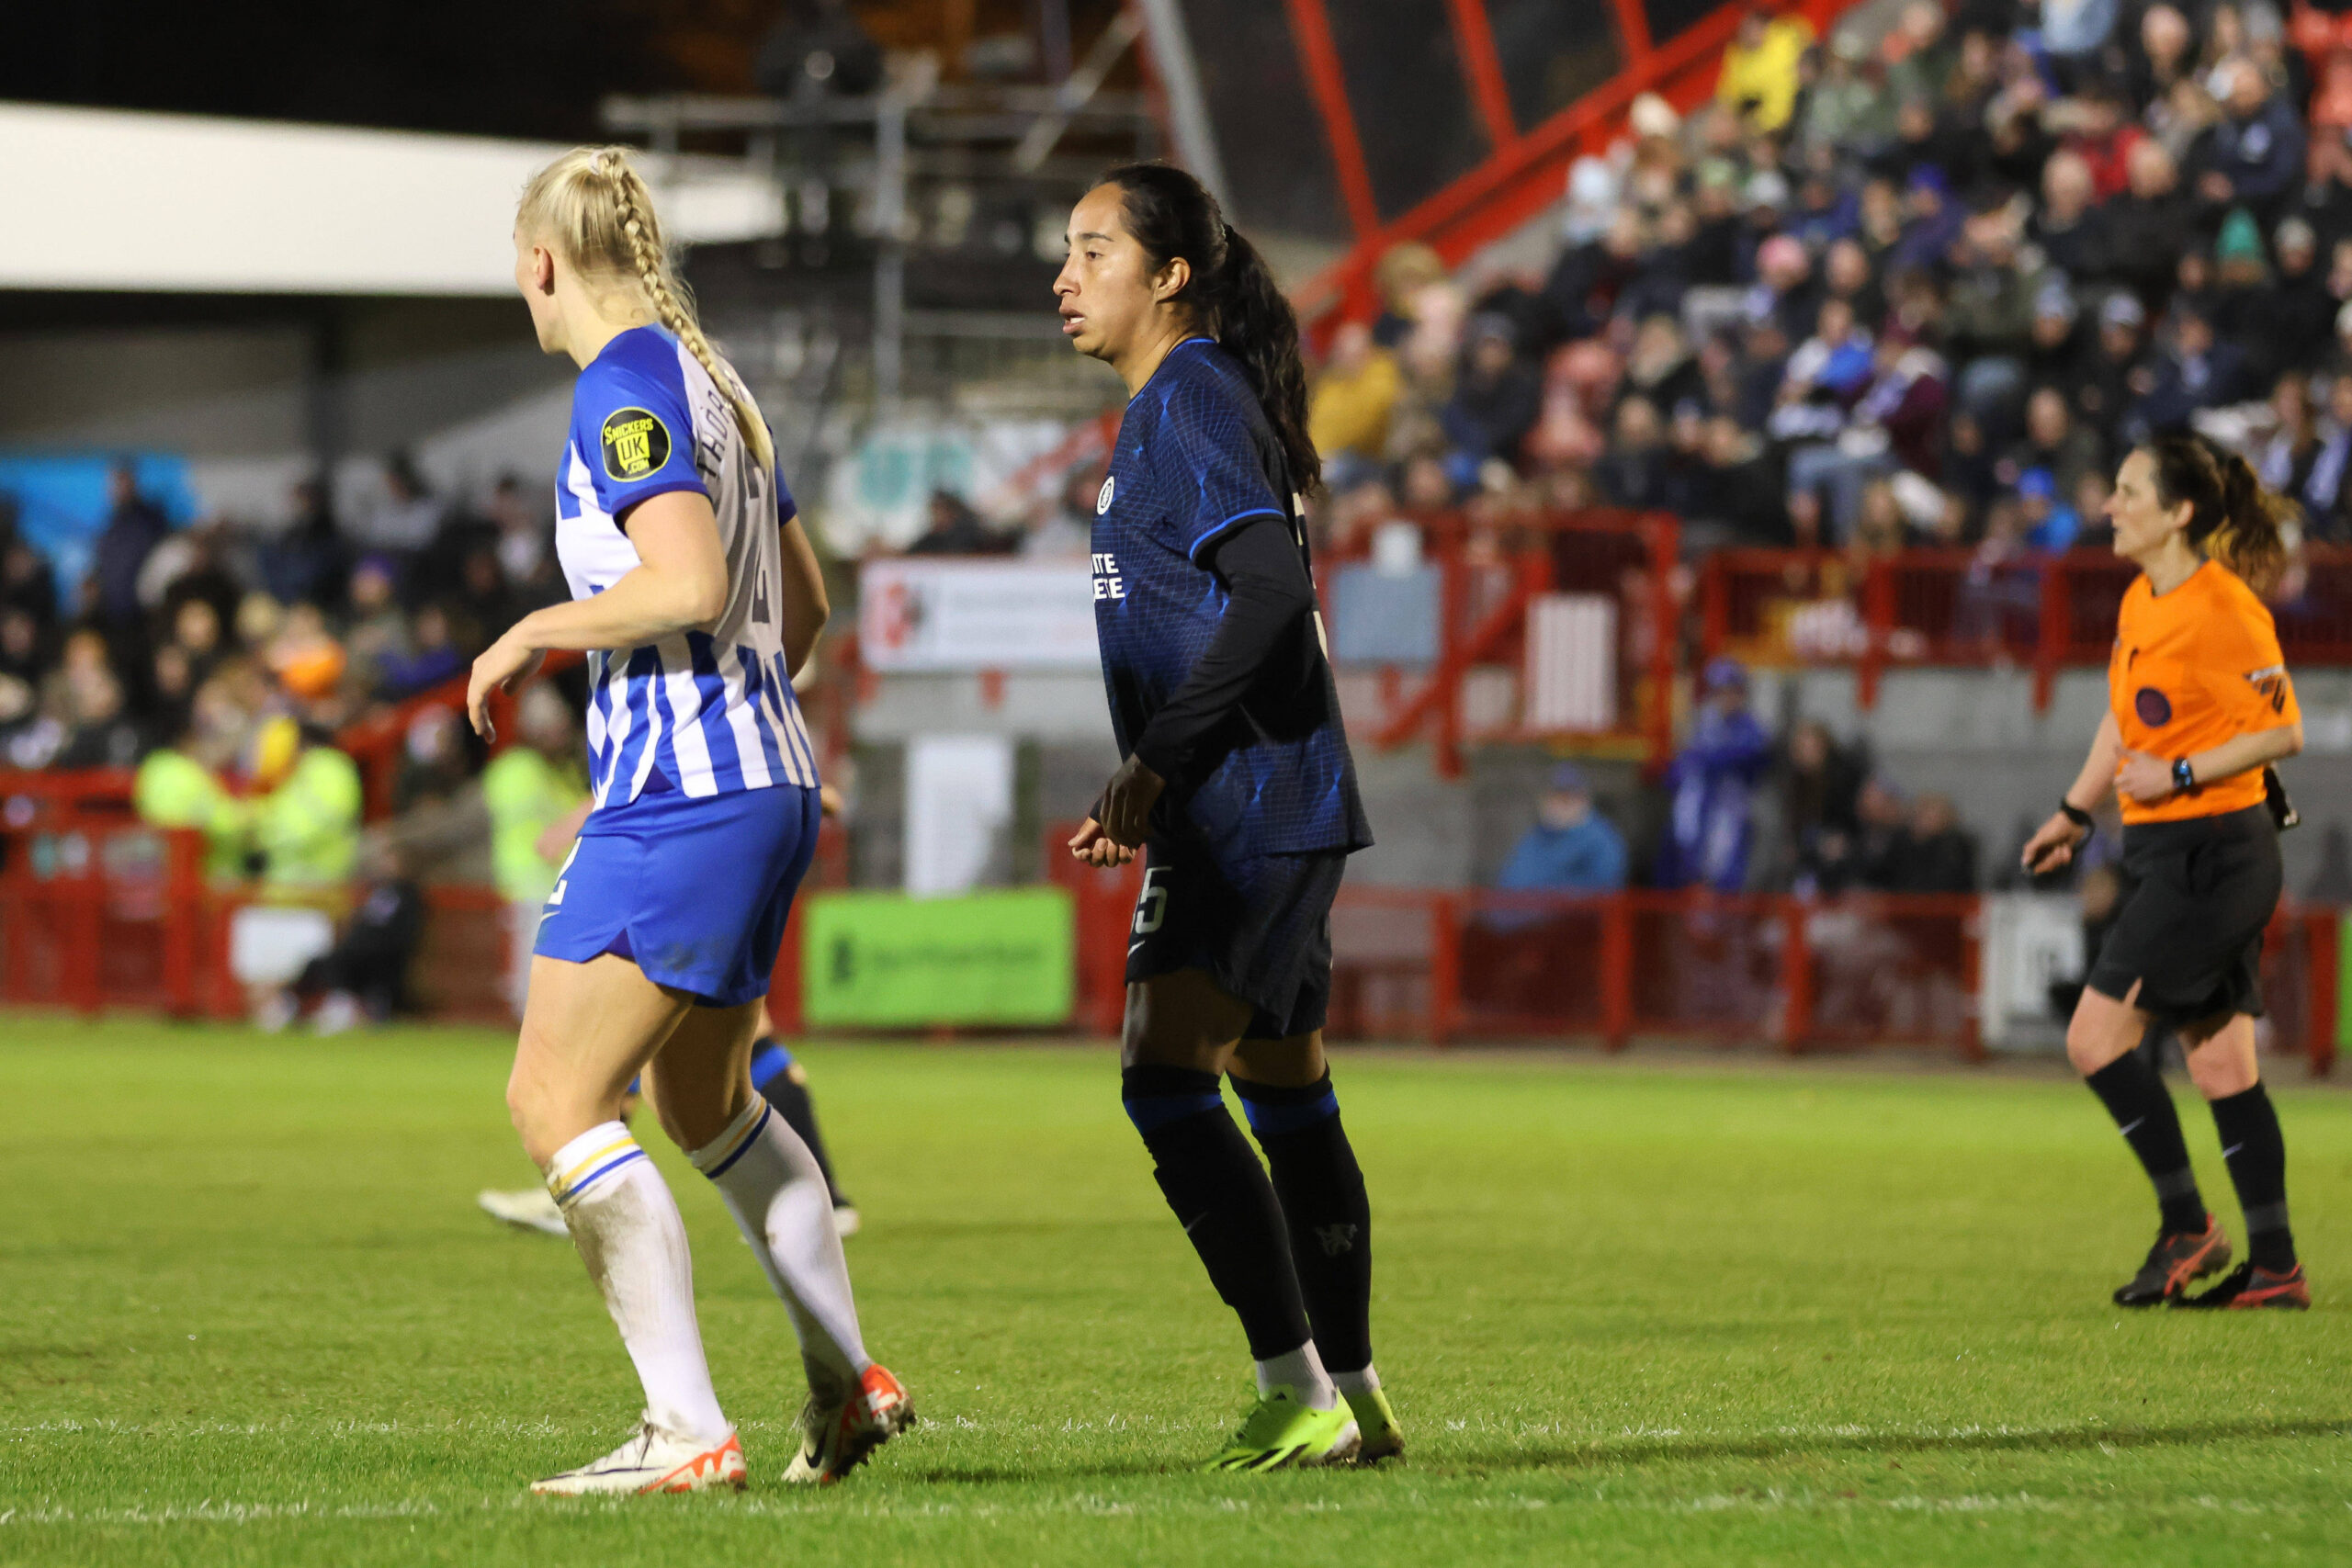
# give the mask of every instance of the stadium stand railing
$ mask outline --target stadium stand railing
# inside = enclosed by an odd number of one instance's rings
[[[1348,886],[1333,911],[1334,987],[1329,1032],[1335,1041],[1424,1039],[1437,1044],[1596,1042],[1614,1051],[1642,1039],[1770,1045],[1785,1052],[1912,1046],[1979,1060],[1980,898],[1958,895],[1852,895],[1832,899],[1647,890],[1585,895]],[[242,1017],[247,999],[230,971],[230,926],[250,894],[207,886],[200,833],[62,814],[47,822],[0,830],[0,1005],[139,1010],[188,1018]],[[412,974],[416,1005],[426,1016],[503,1023],[509,921],[493,889],[429,886],[424,940]],[[2290,903],[2274,919],[2263,959],[2271,1051],[2302,1056],[2315,1075],[2329,1072],[2336,1053],[2342,909]],[[1115,1036],[1125,1010],[1125,942],[1142,866],[1094,872],[1061,850],[1074,825],[1056,824],[1045,834],[1050,879],[1074,894],[1078,999],[1069,1028],[1082,1037]],[[799,1030],[800,926],[797,910],[778,959],[770,1002],[786,1033]],[[840,828],[828,823],[809,885],[842,886],[846,857]]]
[[[1662,763],[1672,751],[1673,688],[1679,642],[1672,589],[1680,528],[1671,514],[1595,509],[1475,522],[1459,512],[1403,514],[1423,537],[1423,562],[1403,572],[1386,572],[1359,547],[1318,563],[1318,587],[1351,726],[1385,749],[1429,739],[1440,774],[1460,776],[1470,743],[1563,742]]]
[[[2047,706],[2059,671],[2104,665],[2111,649],[2118,607],[2138,568],[2102,550],[2080,549],[2055,555],[2021,551],[1995,563],[1970,550],[1916,548],[1860,559],[1836,550],[1736,549],[1713,552],[1699,569],[1698,643],[1703,658],[1729,655],[1761,665],[1840,664],[1856,669],[1861,705],[1873,705],[1883,672],[1905,666],[2007,666],[2033,671],[2036,706]],[[2312,545],[2301,552],[2272,602],[2281,644],[2290,667],[2352,663],[2352,547]]]

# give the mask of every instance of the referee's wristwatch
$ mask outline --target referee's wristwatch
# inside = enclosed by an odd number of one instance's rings
[[[2198,786],[2190,761],[2187,756],[2174,759],[2171,767],[2171,776],[2176,791],[2179,793],[2193,793]]]

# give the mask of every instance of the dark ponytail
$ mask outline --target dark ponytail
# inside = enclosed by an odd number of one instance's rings
[[[1320,489],[1320,458],[1307,434],[1306,380],[1296,316],[1259,252],[1223,218],[1216,198],[1189,172],[1152,161],[1121,165],[1105,172],[1099,183],[1121,188],[1124,220],[1156,272],[1180,255],[1191,265],[1191,279],[1175,298],[1192,307],[1198,325],[1240,363],[1284,457],[1294,489],[1310,496]]]
[[[2219,562],[2259,592],[2270,588],[2286,562],[2285,525],[2296,514],[2292,502],[2266,489],[2245,458],[2201,435],[2176,434],[2158,437],[2142,445],[2154,468],[2157,498],[2166,508],[2188,502],[2194,510],[2185,531],[2188,541],[2209,558]]]

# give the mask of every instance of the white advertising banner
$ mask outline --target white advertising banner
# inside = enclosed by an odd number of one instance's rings
[[[884,672],[1099,668],[1091,574],[1084,564],[912,558],[867,561],[860,569],[859,656],[868,668]]]

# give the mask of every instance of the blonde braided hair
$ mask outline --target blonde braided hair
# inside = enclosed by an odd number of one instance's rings
[[[594,288],[639,295],[655,318],[679,339],[730,400],[743,441],[763,467],[774,467],[773,440],[746,387],[713,348],[698,323],[688,290],[673,267],[650,194],[626,146],[578,147],[543,168],[527,186],[518,207],[517,229],[549,242]]]

